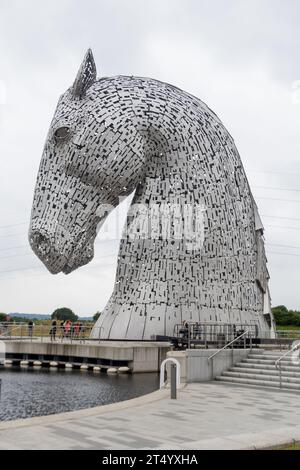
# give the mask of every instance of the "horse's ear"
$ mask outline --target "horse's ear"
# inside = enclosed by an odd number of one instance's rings
[[[88,49],[81,65],[78,72],[72,88],[72,94],[74,98],[82,98],[88,89],[94,82],[96,80],[96,76],[97,72],[95,63],[91,49]]]

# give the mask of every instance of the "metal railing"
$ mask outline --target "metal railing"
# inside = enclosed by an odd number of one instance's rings
[[[287,356],[297,350],[300,349],[300,342],[294,346],[286,352],[275,361],[275,368],[279,370],[279,385],[281,389],[282,387],[282,368],[281,361]]]
[[[3,328],[1,328],[1,322],[0,324],[0,339],[11,339],[12,336],[16,336],[15,335],[19,329],[19,326],[15,326],[15,324],[11,325],[5,325],[5,327]]]
[[[73,322],[68,330],[58,321],[54,335],[50,333],[51,329],[51,322],[43,323],[36,322],[34,325],[29,325],[28,322],[6,322],[0,322],[0,339],[14,339],[34,341],[40,341],[71,342],[75,341],[84,342],[88,340],[95,341],[105,340],[102,326],[97,327],[91,322],[83,322],[79,327],[78,322]],[[193,345],[198,345],[201,347],[220,347],[233,340],[240,334],[250,330],[252,334],[253,344],[259,340],[273,342],[269,338],[269,331],[258,331],[257,324],[227,324],[207,322],[202,323],[194,322],[188,322],[186,326],[179,324],[175,325],[173,334],[179,341],[189,348]],[[288,347],[293,339],[300,339],[300,330],[277,330],[276,335],[276,344],[280,349]]]
[[[23,322],[18,323],[10,322],[0,323],[0,340],[21,340],[35,342],[64,342],[68,343],[79,342],[85,342],[92,339],[90,337],[92,331],[95,327],[90,324],[80,324],[75,322],[68,326],[60,324],[56,325],[48,324],[41,324],[39,323],[31,325]],[[101,327],[99,327],[99,335],[91,341],[96,341],[100,342],[100,337]]]
[[[234,362],[233,354],[234,348],[233,346],[234,344],[235,343],[243,338],[243,345],[245,350],[247,346],[246,336],[248,335],[250,340],[249,345],[250,352],[252,349],[252,332],[248,330],[242,333],[242,334],[235,338],[223,347],[218,350],[210,356],[207,359],[208,363],[211,363],[211,377],[213,380],[213,361],[215,357],[230,346],[232,346],[231,363],[232,366]]]
[[[203,323],[193,322],[187,322],[183,324],[176,324],[174,327],[174,338],[177,338],[181,342],[187,344],[188,348],[190,348],[191,344],[201,344],[206,348],[211,344],[224,345],[233,340],[238,336],[246,331],[251,331],[253,339],[258,337],[258,328],[256,324],[237,324],[215,323],[207,322]]]
[[[300,329],[298,330],[276,330],[275,334],[276,336],[276,338],[285,339],[300,339]]]

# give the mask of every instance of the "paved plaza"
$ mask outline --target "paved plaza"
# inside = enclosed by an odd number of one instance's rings
[[[179,391],[177,400],[169,399],[169,390],[157,391],[148,395],[124,402],[74,412],[0,423],[0,449],[182,449],[255,449],[300,440],[300,394],[294,392],[260,388],[254,388],[210,382],[189,384]]]

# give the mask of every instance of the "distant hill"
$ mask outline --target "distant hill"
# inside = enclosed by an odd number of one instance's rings
[[[32,319],[45,320],[49,320],[51,317],[52,316],[48,314],[28,313],[11,312],[8,314],[12,317],[23,318]],[[92,316],[90,317],[79,317],[81,321],[82,320],[88,321],[93,320],[93,317]]]
[[[46,320],[50,319],[50,315],[48,314],[43,314],[25,313],[21,313],[11,312],[8,314],[12,317],[24,318],[33,319],[33,318],[41,320]]]

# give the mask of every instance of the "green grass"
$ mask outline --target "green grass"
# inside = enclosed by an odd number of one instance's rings
[[[278,447],[274,450],[300,450],[300,443],[296,443],[294,444],[289,444],[285,446]]]
[[[278,325],[277,323],[276,327],[278,327],[275,329],[280,330],[300,330],[300,326],[292,325]]]

